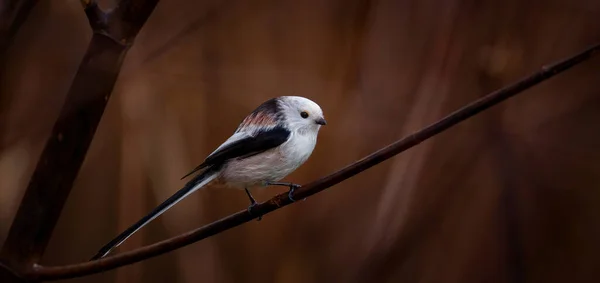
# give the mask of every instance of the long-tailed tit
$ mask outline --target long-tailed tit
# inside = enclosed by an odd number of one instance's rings
[[[257,203],[248,190],[252,187],[274,185],[289,186],[288,198],[293,201],[293,191],[300,185],[278,182],[296,169],[308,159],[314,149],[320,127],[326,124],[321,108],[314,102],[304,97],[292,96],[282,96],[264,102],[244,119],[231,137],[222,144],[191,172],[185,175],[182,179],[196,172],[201,171],[181,189],[155,208],[148,214],[104,246],[91,260],[98,259],[103,257],[137,231],[193,192],[209,184],[220,184],[230,187],[244,189],[250,200],[249,213]]]

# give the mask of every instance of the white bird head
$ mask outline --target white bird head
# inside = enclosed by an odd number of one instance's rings
[[[254,133],[263,130],[272,128],[278,125],[285,127],[288,130],[302,134],[312,133],[316,135],[322,125],[326,125],[322,110],[318,104],[306,98],[297,96],[282,96],[268,100],[259,106],[242,121],[236,132]]]
[[[302,133],[311,132],[318,132],[318,131],[322,125],[326,125],[326,121],[324,118],[323,112],[320,106],[311,100],[303,97],[295,96],[281,96],[279,99],[280,114],[282,115],[286,125],[290,130]]]

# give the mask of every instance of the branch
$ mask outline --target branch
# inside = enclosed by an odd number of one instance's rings
[[[69,90],[59,116],[47,141],[13,222],[5,243],[0,253],[3,264],[0,268],[6,271],[7,266],[18,272],[29,269],[41,258],[87,152],[108,101],[117,78],[123,61],[132,41],[145,22],[159,0],[122,0],[120,6],[116,9],[119,13],[104,14],[93,1],[83,1],[84,8],[94,31],[94,34]],[[113,29],[107,29],[108,34],[98,32],[98,18],[106,19],[115,27],[123,26],[118,30],[128,32],[112,34]],[[0,281],[5,282],[4,277],[0,272]],[[13,278],[5,281],[19,282]]]
[[[108,15],[102,11],[95,0],[81,0],[82,5],[90,26],[94,32],[98,32],[106,34],[109,34],[108,29]]]
[[[297,190],[294,197],[300,199],[313,195],[364,171],[406,150],[497,104],[533,86],[590,58],[600,51],[600,43],[570,58],[552,65],[544,67],[539,71],[513,84],[489,94],[469,104],[438,121],[411,135],[395,142],[352,164],[330,175],[308,184]],[[32,271],[25,275],[34,280],[54,280],[78,277],[105,271],[160,255],[188,245],[250,221],[259,215],[263,215],[288,205],[291,203],[286,193],[282,193],[265,202],[260,204],[254,208],[255,214],[250,214],[246,209],[202,227],[172,238],[131,251],[110,256],[99,260],[64,266],[50,267],[36,265]]]

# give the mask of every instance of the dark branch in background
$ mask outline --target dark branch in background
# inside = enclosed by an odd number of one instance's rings
[[[537,84],[590,58],[600,50],[600,45],[596,45],[572,57],[558,63],[546,67],[522,80],[487,95],[471,103],[440,120],[411,135],[393,143],[354,163],[330,175],[306,185],[296,191],[294,198],[301,199],[313,195],[345,180],[416,145],[485,110]],[[291,203],[286,193],[282,193],[267,201],[256,206],[252,215],[248,211],[244,210],[207,225],[178,236],[144,247],[98,260],[65,266],[49,267],[36,265],[32,271],[26,273],[26,277],[35,280],[54,280],[78,277],[105,271],[153,257],[182,247],[240,225],[253,219],[259,214],[263,215],[285,206]]]
[[[67,95],[63,107],[43,150],[0,254],[4,266],[8,266],[20,273],[31,269],[41,258],[86,154],[118,76],[123,60],[133,40],[157,4],[158,0],[121,0],[115,9],[107,13],[102,12],[93,0],[81,0],[94,32],[93,36]],[[0,282],[20,282],[14,278],[5,280],[0,276]]]
[[[110,32],[108,30],[108,14],[102,11],[95,0],[81,0],[84,10],[90,26],[94,33],[101,33],[111,38]]]

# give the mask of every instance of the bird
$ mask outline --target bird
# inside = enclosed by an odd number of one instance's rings
[[[198,173],[182,188],[156,207],[148,214],[142,218],[101,248],[91,260],[96,260],[104,257],[144,226],[159,216],[180,201],[199,189],[207,186],[216,184],[228,187],[245,190],[250,202],[248,212],[252,213],[252,208],[256,206],[257,202],[248,189],[273,185],[289,187],[288,198],[294,203],[293,193],[300,185],[279,181],[294,171],[308,159],[315,148],[320,127],[327,124],[321,107],[313,101],[307,98],[299,96],[278,96],[265,101],[244,118],[232,135],[211,153],[206,157],[204,161],[190,172],[182,177],[183,179],[195,173]],[[262,219],[260,214],[258,220]]]

